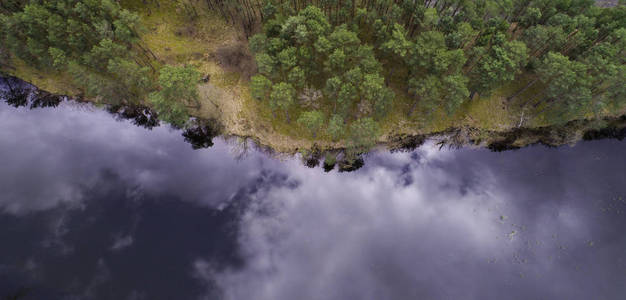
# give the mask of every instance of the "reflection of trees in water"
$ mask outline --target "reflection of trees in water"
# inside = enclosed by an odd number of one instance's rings
[[[55,95],[40,89],[15,77],[0,77],[0,98],[13,107],[28,107],[32,109],[52,107],[56,107],[63,101],[68,99],[68,97]],[[189,127],[183,129],[182,135],[185,141],[191,145],[193,149],[204,149],[214,146],[213,139],[222,133],[222,128],[217,120],[209,119],[194,119]],[[134,125],[148,129],[156,128],[160,125],[158,114],[147,106],[139,105],[126,106],[122,105],[108,105],[105,110],[120,120],[131,120]],[[235,159],[241,160],[245,158],[251,149],[263,153],[271,157],[276,155],[272,149],[258,145],[247,138],[238,137],[230,140]],[[363,166],[364,160],[360,157],[349,159],[345,157],[338,162],[340,172],[349,172],[357,170]],[[303,164],[308,167],[313,168],[320,166],[320,160],[325,153],[316,148],[303,154]],[[333,169],[335,164],[322,166],[327,173]]]
[[[10,92],[3,91],[2,96],[2,97],[6,99],[6,103],[14,107],[17,107],[26,106],[28,101],[28,93],[27,93],[23,90],[18,90],[20,91]]]
[[[359,156],[355,158],[347,158],[339,161],[338,166],[339,173],[340,172],[352,172],[357,170],[363,167],[365,162],[364,163],[364,159],[360,156]]]
[[[34,86],[15,77],[0,77],[0,98],[12,107],[28,107],[32,109],[52,107],[57,107],[61,102],[70,99],[65,96],[60,96],[41,90]],[[209,119],[194,119],[189,127],[185,128],[182,133],[184,140],[190,144],[194,150],[208,148],[214,146],[213,139],[222,133],[222,128],[217,120]],[[158,114],[147,106],[139,105],[126,106],[122,105],[107,105],[106,110],[118,119],[131,120],[134,125],[148,129],[156,128],[160,125]],[[235,159],[241,160],[247,156],[250,150],[254,150],[272,157],[277,155],[271,148],[264,147],[245,138],[238,137],[230,140]],[[345,154],[339,156],[344,158],[338,161],[339,171],[344,172],[354,171],[364,166],[364,160],[360,157],[348,159]],[[316,148],[303,154],[303,164],[311,168],[320,166],[320,160],[325,153]],[[324,164],[323,169],[328,172],[334,169],[335,165]]]
[[[592,129],[585,132],[583,136],[583,140],[589,140],[610,139],[614,139],[623,140],[626,136],[626,127],[620,128],[616,126],[608,126],[607,128],[599,129]],[[626,121],[626,115],[621,116],[621,120]]]
[[[26,106],[28,99],[29,89],[24,88],[24,83],[16,81],[13,77],[2,77],[2,86],[0,86],[0,97],[5,99],[6,103],[14,107]]]
[[[45,91],[38,89],[34,86],[14,77],[0,77],[0,99],[4,99],[7,104],[14,107],[28,107],[31,109],[51,107],[56,107],[63,101],[68,99],[68,97],[55,95]],[[134,125],[148,129],[151,129],[160,125],[158,114],[147,106],[139,105],[126,106],[122,105],[107,105],[106,110],[118,119],[131,120]],[[213,146],[212,139],[220,134],[221,128],[216,120],[194,120],[193,125],[183,131],[184,140],[191,144],[193,149],[201,149]]]
[[[47,92],[41,91],[40,90],[34,92],[31,96],[30,107],[31,109],[38,108],[54,107],[58,106],[64,97],[51,94]]]
[[[240,161],[246,158],[250,152],[251,147],[258,145],[252,141],[249,144],[249,138],[236,136],[232,136],[225,139],[225,140],[230,146],[230,151],[233,156],[235,160]]]
[[[159,122],[157,113],[148,107],[139,105],[128,106],[116,105],[110,105],[106,108],[108,112],[114,115],[119,119],[132,120],[133,124],[137,126],[142,127],[149,129],[159,126]]]
[[[45,91],[39,90],[33,86],[14,77],[2,77],[0,89],[0,97],[4,99],[6,103],[14,107],[24,107],[28,106],[32,109],[50,107],[56,107],[66,97],[51,94]]]
[[[322,153],[319,148],[315,143],[312,148],[312,150],[308,151],[302,151],[302,161],[305,166],[309,168],[313,168],[317,167],[322,156]]]
[[[182,134],[186,142],[190,143],[193,149],[199,149],[208,148],[214,145],[212,139],[220,134],[220,128],[217,121],[213,120],[205,120],[203,121],[196,121],[198,124],[192,127],[186,129]]]

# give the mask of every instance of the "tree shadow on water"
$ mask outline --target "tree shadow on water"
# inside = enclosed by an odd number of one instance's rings
[[[129,105],[125,106],[121,105],[111,105],[107,107],[107,111],[115,116],[119,119],[132,120],[134,125],[148,129],[151,129],[160,125],[158,118],[158,114],[153,110],[146,106],[138,105]]]
[[[57,107],[61,102],[64,98],[63,96],[59,96],[51,94],[47,92],[41,91],[37,91],[32,94],[31,93],[30,109],[41,108],[53,107]]]
[[[217,137],[220,133],[220,127],[216,120],[204,120],[196,122],[200,123],[192,127],[186,129],[182,134],[186,142],[190,144],[194,150],[202,149],[211,147],[214,145],[213,138]]]
[[[5,100],[5,102],[9,105],[17,108],[18,107],[26,106],[28,103],[28,97],[31,91],[26,85],[12,77],[0,77],[3,80],[0,80],[0,98]]]

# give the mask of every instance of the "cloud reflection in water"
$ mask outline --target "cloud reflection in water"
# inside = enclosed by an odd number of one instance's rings
[[[574,148],[547,149],[540,147],[505,153],[491,153],[481,150],[438,152],[428,145],[414,153],[378,154],[367,161],[365,169],[355,174],[327,176],[316,171],[290,166],[292,176],[303,183],[296,189],[273,189],[266,198],[256,201],[242,218],[240,242],[247,263],[246,267],[217,273],[217,279],[226,292],[226,299],[561,299],[617,299],[626,293],[626,289],[621,283],[626,277],[625,258],[626,240],[617,228],[623,228],[626,205],[623,200],[625,176],[624,171],[623,144],[604,142],[597,144],[582,144]],[[613,202],[612,212],[601,211],[606,202]],[[256,211],[273,211],[270,215]]]
[[[493,153],[483,150],[439,151],[429,144],[412,153],[379,153],[368,156],[365,167],[354,173],[338,173],[306,168],[297,160],[277,161],[253,150],[244,160],[234,160],[231,147],[221,140],[208,150],[193,151],[180,134],[161,126],[150,131],[119,121],[91,106],[64,103],[57,109],[26,110],[0,105],[0,155],[3,159],[0,174],[0,236],[11,245],[0,251],[0,279],[12,278],[18,284],[0,285],[0,293],[28,282],[45,298],[125,299],[211,298],[230,299],[586,299],[617,299],[626,294],[626,241],[623,233],[626,204],[625,143],[602,141],[555,149],[532,147],[513,152]]]

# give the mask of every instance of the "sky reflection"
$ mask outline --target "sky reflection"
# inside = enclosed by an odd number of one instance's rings
[[[88,105],[64,102],[57,108],[29,110],[0,104],[0,236],[0,298],[23,291],[26,299],[486,299],[622,299],[626,292],[626,238],[623,232],[626,209],[626,143],[611,140],[582,143],[574,147],[531,147],[517,151],[496,153],[480,150],[439,151],[430,143],[411,153],[379,153],[368,156],[364,168],[352,173],[324,173],[321,168],[308,169],[299,160],[276,160],[252,150],[240,160],[235,145],[217,139],[213,148],[193,151],[179,132],[163,127],[147,130],[113,118],[109,114]]]

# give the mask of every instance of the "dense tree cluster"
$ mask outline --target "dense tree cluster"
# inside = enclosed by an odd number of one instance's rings
[[[0,3],[0,38],[2,45],[14,55],[37,68],[67,72],[74,78],[75,84],[83,90],[87,98],[102,98],[105,103],[117,105],[134,105],[147,100],[158,113],[160,118],[178,127],[184,126],[189,116],[188,108],[197,108],[199,105],[196,85],[200,76],[197,71],[189,67],[160,66],[156,61],[155,55],[146,47],[141,44],[140,37],[142,29],[140,20],[138,15],[120,7],[116,0],[62,0],[54,1],[32,0],[7,0]]]
[[[140,23],[137,15],[127,10],[122,9],[116,1],[108,0],[88,0],[84,1],[70,0],[47,1],[35,0],[10,0],[2,2],[0,20],[3,44],[12,53],[26,62],[40,68],[68,71],[73,75],[78,86],[83,87],[87,97],[101,97],[112,103],[125,103],[134,102],[143,98],[151,88],[151,73],[154,69],[151,63],[151,53],[139,44]]]
[[[189,117],[187,109],[189,107],[199,108],[200,104],[198,99],[199,97],[197,87],[197,83],[200,78],[200,73],[192,67],[181,67],[165,66],[160,71],[158,79],[160,90],[154,92],[149,95],[148,100],[159,113],[160,118],[177,127],[183,127]]]
[[[253,97],[267,102],[274,111],[284,113],[285,121],[290,122],[291,117],[289,113],[296,106],[319,107],[301,114],[298,119],[298,123],[309,131],[315,137],[318,131],[326,127],[333,139],[338,139],[344,136],[344,122],[370,117],[376,119],[385,115],[391,106],[394,94],[385,84],[381,63],[376,59],[373,47],[362,42],[357,33],[344,24],[333,28],[322,11],[314,6],[308,6],[292,16],[275,15],[266,23],[264,33],[253,36],[250,40],[250,47],[255,53],[259,71],[251,80],[251,90]],[[373,128],[363,127],[368,130]]]
[[[552,123],[582,117],[591,112],[623,109],[626,104],[624,89],[626,28],[626,7],[622,4],[608,8],[595,6],[593,0],[387,0],[281,1],[266,0],[260,15],[263,21],[262,32],[250,38],[250,48],[255,53],[259,72],[250,82],[253,97],[267,102],[275,111],[283,111],[288,122],[293,106],[306,110],[297,121],[314,135],[323,127],[333,139],[352,136],[350,124],[364,118],[381,119],[395,100],[394,94],[404,93],[411,101],[399,104],[412,117],[418,107],[422,118],[432,118],[435,111],[454,114],[465,101],[470,101],[474,95],[488,96],[495,90],[523,77],[530,80],[507,98],[512,102],[524,93],[523,104],[545,114]]]
[[[378,123],[386,118],[393,107],[409,117],[426,120],[453,115],[477,94],[483,97],[506,91],[509,104],[524,107],[532,116],[543,115],[549,122],[557,123],[594,114],[621,111],[626,107],[626,7],[623,0],[613,7],[598,7],[593,0],[295,0],[176,0],[179,9],[191,19],[199,17],[198,9],[204,7],[222,16],[233,24],[242,24],[258,67],[258,74],[252,77],[250,84],[251,95],[271,108],[275,116],[294,126],[299,126],[314,138],[322,135],[336,141],[346,138],[354,149],[363,149],[372,145],[381,131]],[[89,97],[103,97],[108,102],[128,103],[147,98],[173,124],[182,124],[188,108],[198,106],[195,84],[198,74],[190,68],[161,67],[153,64],[156,58],[140,41],[141,26],[138,15],[124,9],[114,0],[0,0],[0,47],[36,67],[70,72]]]

